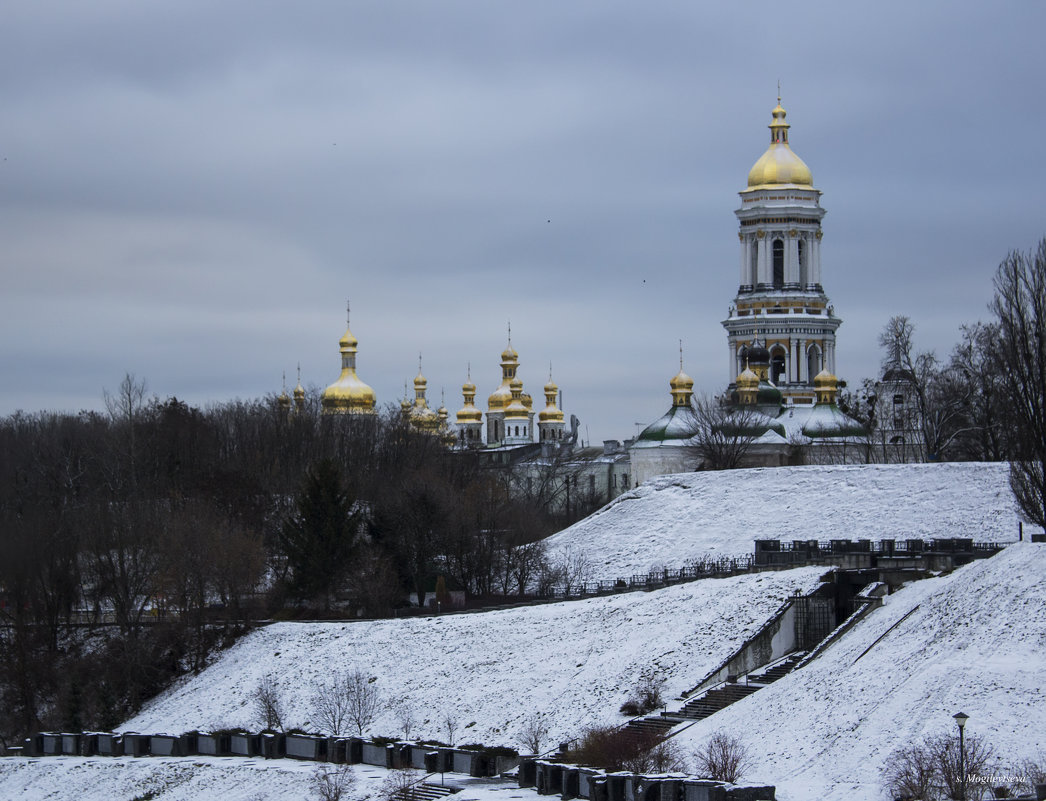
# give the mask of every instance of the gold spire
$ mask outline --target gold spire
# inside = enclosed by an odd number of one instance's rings
[[[683,371],[682,344],[682,340],[679,341],[680,361],[680,372],[670,380],[671,393],[674,406],[689,406],[693,392],[694,380]]]
[[[511,339],[511,326],[509,322],[508,346],[501,354],[502,379],[500,385],[488,398],[488,412],[502,412],[512,400],[512,392],[510,384],[515,377],[518,369],[518,353],[512,348]]]
[[[811,171],[803,161],[792,151],[788,143],[788,131],[790,126],[786,121],[786,111],[781,105],[779,93],[777,106],[772,111],[773,122],[769,126],[771,133],[770,146],[750,170],[747,183],[749,189],[764,188],[769,186],[794,185],[809,187],[813,186]]]
[[[376,402],[374,391],[356,376],[356,357],[358,341],[349,328],[349,308],[347,304],[347,329],[339,341],[342,368],[340,377],[323,392],[321,400],[324,414],[342,414],[347,413],[374,414]]]
[[[474,404],[476,389],[475,384],[471,382],[470,367],[470,363],[467,368],[467,380],[462,386],[462,392],[464,400],[464,407],[456,413],[456,420],[459,425],[472,424],[480,424],[482,421],[482,413]]]
[[[759,376],[751,370],[746,356],[745,363],[745,369],[737,376],[736,385],[740,404],[745,405],[752,405],[756,403],[758,393],[759,381]]]
[[[419,352],[419,371],[414,380],[415,398],[412,407],[409,412],[410,421],[413,426],[423,431],[433,432],[438,428],[440,420],[438,412],[428,407],[426,395],[427,381],[422,372],[422,357]]]
[[[556,402],[558,394],[558,387],[554,382],[552,376],[552,367],[550,362],[549,380],[546,384],[543,389],[546,401],[546,407],[539,413],[538,418],[540,423],[564,423],[564,413],[557,407]]]
[[[291,397],[287,394],[286,383],[286,374],[284,370],[283,375],[281,395],[277,396],[277,401],[279,408],[283,411],[289,411],[291,404]]]

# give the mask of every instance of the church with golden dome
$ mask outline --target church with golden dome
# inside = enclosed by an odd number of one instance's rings
[[[749,171],[746,188],[740,192],[741,206],[735,213],[739,221],[739,287],[727,319],[721,322],[727,332],[728,374],[731,390],[745,366],[745,349],[759,339],[770,353],[769,380],[780,389],[786,404],[812,404],[817,400],[813,380],[822,368],[835,373],[836,332],[842,321],[835,315],[822,286],[821,251],[823,209],[820,204],[821,192],[814,187],[811,170],[791,149],[785,110],[779,100],[772,112],[769,147]]]
[[[747,442],[743,466],[768,466],[796,463],[861,461],[868,441],[864,428],[837,408],[838,381],[835,374],[836,332],[841,324],[822,286],[821,252],[823,208],[808,165],[791,149],[785,111],[779,98],[771,117],[769,146],[748,173],[746,188],[740,192],[741,207],[735,213],[739,222],[739,287],[726,319],[721,322],[727,333],[727,390],[719,400],[722,417],[716,422],[707,415],[696,415],[691,400],[693,383],[682,371],[670,381],[672,405],[666,414],[643,430],[629,447],[631,480],[637,484],[655,475],[696,470],[706,466],[695,439],[707,435],[743,437]]]
[[[376,397],[372,388],[359,379],[356,372],[356,360],[358,341],[350,330],[347,311],[346,331],[339,341],[339,349],[341,356],[341,373],[337,380],[323,391],[321,398],[322,414],[354,414],[373,415],[376,411]]]

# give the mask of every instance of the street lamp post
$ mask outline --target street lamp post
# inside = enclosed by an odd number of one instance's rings
[[[966,777],[965,762],[964,739],[964,727],[969,717],[961,711],[953,716],[957,723],[959,729],[960,745],[960,801],[966,801]]]

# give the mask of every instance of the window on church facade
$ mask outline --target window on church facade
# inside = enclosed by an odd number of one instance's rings
[[[809,281],[805,241],[801,240],[798,243],[798,254],[800,274],[800,283],[805,286]]]
[[[782,287],[784,283],[784,245],[783,241],[779,239],[774,239],[772,247],[773,273],[773,285],[778,288]]]

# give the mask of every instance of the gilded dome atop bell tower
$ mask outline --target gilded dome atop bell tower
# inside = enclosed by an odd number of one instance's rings
[[[809,168],[791,149],[788,143],[788,130],[791,126],[785,121],[786,113],[778,98],[778,105],[772,110],[773,121],[769,126],[771,133],[770,146],[750,170],[747,183],[749,189],[765,188],[769,186],[792,185],[813,188],[812,174]]]

